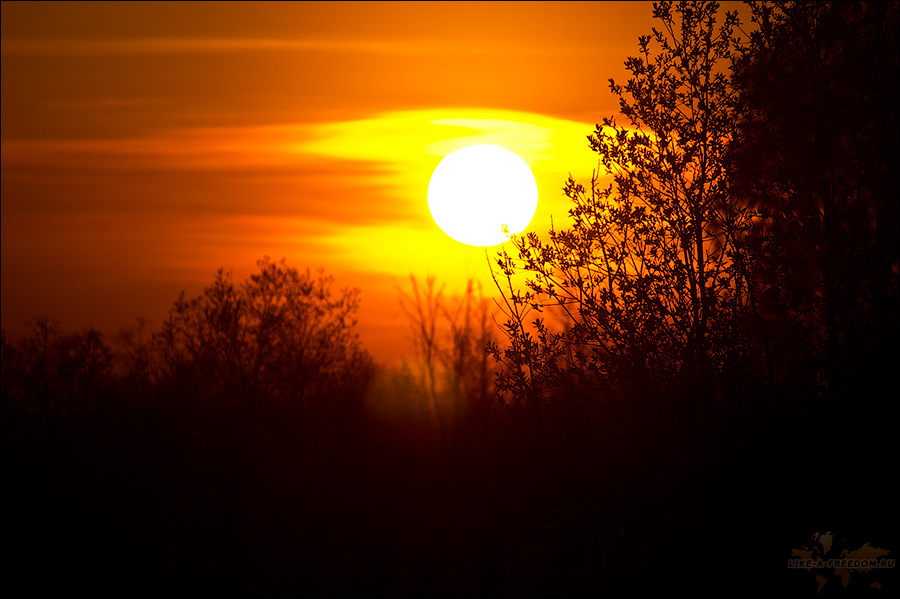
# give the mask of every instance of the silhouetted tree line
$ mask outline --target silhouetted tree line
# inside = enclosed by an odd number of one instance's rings
[[[197,297],[179,296],[162,325],[152,332],[143,320],[110,339],[94,329],[65,333],[58,324],[43,318],[30,323],[23,338],[2,338],[2,392],[5,494],[4,545],[12,554],[5,586],[16,593],[55,592],[63,588],[91,588],[98,594],[179,595],[266,595],[284,593],[317,595],[329,588],[346,588],[337,594],[357,595],[365,588],[363,580],[337,583],[336,563],[318,556],[340,553],[358,565],[363,561],[331,545],[333,538],[346,537],[361,521],[354,516],[343,524],[334,521],[364,496],[376,512],[387,502],[371,478],[376,472],[365,453],[377,440],[377,432],[359,428],[365,394],[376,365],[360,346],[355,329],[359,290],[334,288],[333,278],[263,258],[255,273],[239,284],[221,270]],[[269,568],[287,557],[295,561],[291,569]]]
[[[3,402],[10,411],[62,413],[91,411],[114,391],[130,395],[128,401],[178,403],[208,410],[278,407],[306,408],[349,401],[360,402],[375,364],[360,346],[355,329],[355,313],[359,305],[359,289],[332,290],[333,278],[322,273],[301,272],[282,261],[275,263],[266,258],[258,262],[259,271],[239,285],[220,269],[211,285],[195,298],[179,297],[160,329],[147,337],[146,323],[122,330],[112,344],[93,328],[80,333],[62,333],[58,324],[42,318],[30,324],[28,333],[14,344],[3,338]]]

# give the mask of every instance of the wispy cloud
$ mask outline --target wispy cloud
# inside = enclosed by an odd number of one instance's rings
[[[258,51],[311,51],[414,55],[428,54],[477,55],[485,54],[509,56],[571,56],[596,52],[596,48],[576,45],[548,48],[508,42],[419,39],[387,40],[238,38],[141,37],[112,39],[62,38],[4,38],[0,44],[4,56],[23,55],[66,56],[203,53]]]
[[[114,171],[139,171],[151,173],[279,174],[319,174],[343,178],[343,185],[362,178],[369,189],[389,188],[395,196],[416,201],[422,197],[432,170],[442,157],[461,147],[481,143],[497,144],[518,153],[537,173],[539,180],[543,173],[559,178],[569,171],[589,173],[596,159],[586,148],[585,136],[592,131],[593,125],[530,113],[472,108],[440,108],[383,113],[366,119],[339,122],[230,127],[187,128],[167,130],[153,135],[120,139],[2,140],[2,162],[5,175],[10,169],[47,168],[52,173],[72,172],[108,174]]]
[[[4,250],[18,242],[21,256],[29,239],[41,239],[42,215],[52,215],[59,228],[66,227],[66,244],[95,248],[98,256],[117,246],[140,247],[139,254],[155,255],[163,265],[179,256],[200,256],[202,264],[215,263],[214,256],[257,256],[263,253],[302,255],[305,262],[401,279],[411,272],[426,273],[439,265],[461,277],[484,271],[485,251],[454,242],[439,229],[428,213],[427,190],[431,173],[442,157],[461,147],[481,143],[498,144],[519,154],[532,168],[539,186],[539,209],[529,229],[545,233],[554,214],[560,221],[570,207],[561,189],[569,172],[586,181],[597,163],[585,140],[593,125],[531,113],[473,108],[443,108],[382,113],[366,119],[336,122],[233,127],[175,129],[149,136],[121,139],[58,140],[8,140],[2,142],[4,222],[35,223],[30,236],[4,237]],[[99,233],[105,229],[124,232],[111,241]],[[148,269],[162,268],[145,260]],[[154,240],[160,240],[160,249],[153,250]]]
[[[160,98],[133,98],[111,97],[105,97],[91,100],[63,102],[64,101],[53,101],[44,103],[47,107],[54,110],[75,112],[119,110],[125,110],[147,108],[156,108],[165,106],[171,104],[171,100]]]

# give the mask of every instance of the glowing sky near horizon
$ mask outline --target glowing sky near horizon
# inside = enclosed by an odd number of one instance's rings
[[[60,319],[64,328],[98,327],[110,333],[142,316],[157,327],[180,292],[197,295],[221,266],[242,281],[264,254],[299,268],[322,267],[342,285],[362,288],[360,331],[365,346],[384,361],[404,354],[406,326],[397,304],[397,287],[413,276],[436,275],[451,292],[472,276],[491,292],[485,251],[450,240],[429,217],[426,194],[431,172],[444,155],[469,144],[497,144],[514,151],[530,165],[538,184],[540,202],[530,228],[543,233],[569,210],[562,188],[569,174],[588,180],[598,161],[585,142],[595,123],[619,111],[606,80],[625,78],[623,63],[652,25],[651,3],[2,3],[2,325],[11,335],[22,330],[24,321],[40,315]]]

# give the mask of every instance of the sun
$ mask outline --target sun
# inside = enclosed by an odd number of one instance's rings
[[[510,234],[520,233],[527,227],[536,212],[538,200],[537,183],[529,166],[515,153],[495,145],[482,144],[468,146],[455,151],[443,158],[432,174],[428,189],[428,205],[434,220],[445,233],[459,242],[475,246],[494,246],[507,240],[507,234],[503,232],[504,225]]]

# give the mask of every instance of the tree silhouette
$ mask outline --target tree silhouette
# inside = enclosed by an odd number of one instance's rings
[[[514,251],[498,254],[495,280],[503,293],[507,346],[491,345],[492,354],[503,364],[496,381],[500,397],[516,415],[526,436],[534,430],[534,445],[559,490],[557,509],[570,508],[581,524],[586,553],[624,541],[613,531],[671,527],[685,516],[676,512],[685,504],[684,486],[716,458],[722,407],[749,394],[743,383],[754,367],[754,339],[746,317],[751,301],[743,239],[755,214],[751,204],[732,192],[732,142],[738,132],[737,98],[730,66],[739,41],[734,34],[739,23],[734,12],[720,17],[715,2],[654,3],[654,16],[661,25],[639,39],[639,55],[625,61],[630,77],[623,85],[610,80],[610,90],[618,96],[624,121],[606,117],[587,139],[600,164],[588,185],[569,178],[564,189],[572,203],[569,227],[552,226],[546,240],[535,233],[513,238]],[[637,561],[651,557],[635,532],[626,551]]]
[[[864,462],[863,453],[888,456],[889,419],[883,394],[897,359],[898,303],[898,3],[784,3],[751,5],[756,28],[747,40],[738,39],[739,22],[732,12],[718,22],[715,2],[654,3],[654,16],[662,25],[639,40],[640,54],[626,61],[630,76],[625,85],[609,81],[626,120],[604,119],[588,139],[601,165],[588,185],[569,178],[564,190],[572,203],[568,227],[552,227],[546,240],[534,233],[514,239],[514,251],[499,253],[494,274],[502,293],[507,345],[490,346],[503,368],[496,379],[501,398],[542,439],[545,460],[558,475],[560,492],[577,507],[589,539],[607,536],[617,514],[632,529],[653,521],[660,530],[678,530],[682,555],[710,552],[688,541],[717,518],[737,524],[725,510],[762,496],[757,489],[770,485],[788,492],[841,479],[819,513],[863,512],[868,490],[880,496],[887,457]],[[784,456],[803,456],[812,448],[828,456],[822,467],[785,465]],[[771,529],[788,524],[780,514],[762,512],[756,522]],[[752,463],[766,474],[737,480],[737,463]],[[640,561],[644,546],[628,546],[629,555]]]
[[[466,420],[468,424],[484,424],[492,399],[491,370],[490,358],[485,349],[491,340],[488,309],[480,289],[470,280],[461,296],[448,298],[444,294],[444,286],[437,287],[436,277],[431,276],[421,285],[415,276],[410,276],[411,292],[398,288],[401,309],[409,322],[414,346],[419,364],[421,389],[427,397],[438,423],[442,439],[447,441],[454,430]]]
[[[748,241],[756,260],[755,293],[760,297],[759,316],[770,353],[767,361],[772,385],[806,386],[814,394],[835,398],[877,380],[895,364],[898,323],[898,231],[900,227],[898,153],[898,2],[750,4],[756,28],[736,63],[737,85],[741,93],[742,143],[735,148],[736,185],[759,208],[760,216]]]
[[[154,335],[154,346],[162,377],[214,406],[284,404],[304,407],[346,395],[359,397],[372,367],[369,355],[359,347],[354,316],[359,304],[359,290],[345,288],[334,298],[332,290],[333,279],[320,271],[316,277],[287,266],[284,261],[273,263],[266,257],[258,262],[259,272],[240,285],[235,285],[229,275],[220,270],[213,283],[198,297],[187,299],[183,295],[177,300],[161,330]]]
[[[736,131],[735,96],[728,67],[737,44],[734,33],[738,17],[730,12],[716,25],[716,3],[655,3],[654,14],[663,27],[639,39],[640,55],[625,61],[631,77],[624,86],[610,80],[610,88],[619,98],[626,125],[607,117],[589,138],[591,148],[599,154],[601,168],[587,187],[570,178],[564,190],[573,203],[571,228],[550,230],[548,242],[531,233],[515,240],[517,256],[502,254],[497,261],[506,285],[509,348],[503,353],[495,345],[493,353],[507,365],[499,380],[500,391],[515,399],[527,398],[534,406],[557,397],[626,397],[645,401],[663,394],[680,400],[689,411],[706,410],[723,391],[723,384],[744,367],[747,338],[742,319],[748,300],[739,241],[753,212],[731,193],[729,178],[729,145]],[[549,309],[561,310],[569,324],[561,331],[552,330],[540,317],[529,327],[529,311],[542,312]],[[525,290],[514,289],[513,280],[519,272],[528,276]]]
[[[74,333],[64,333],[57,322],[43,317],[27,323],[28,333],[16,342],[10,344],[3,333],[3,396],[4,408],[16,412],[49,414],[65,416],[95,410],[112,389],[113,353],[100,332],[93,328]]]
[[[159,372],[154,370],[154,361],[152,335],[149,331],[149,320],[139,317],[134,325],[121,328],[114,340],[117,347],[115,363],[121,382],[121,386],[129,391],[134,401],[139,401],[151,398],[154,387],[161,382],[157,376]]]

